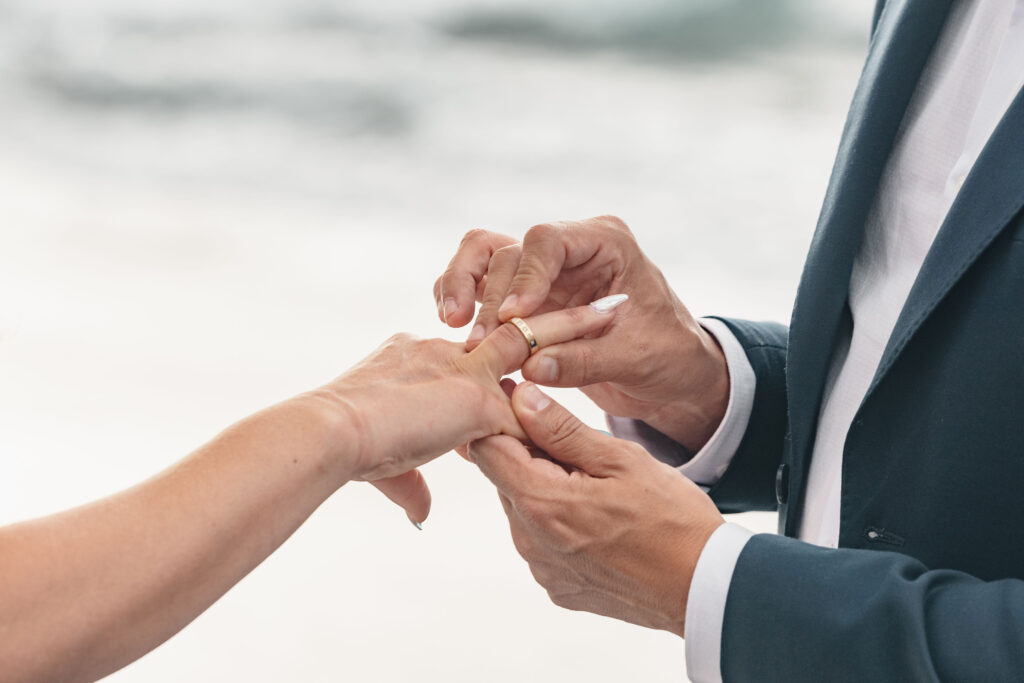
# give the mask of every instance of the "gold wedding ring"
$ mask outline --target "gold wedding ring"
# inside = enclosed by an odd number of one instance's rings
[[[536,338],[528,324],[522,319],[517,317],[513,317],[508,321],[517,327],[524,337],[529,347],[531,357],[538,349],[538,344]]]

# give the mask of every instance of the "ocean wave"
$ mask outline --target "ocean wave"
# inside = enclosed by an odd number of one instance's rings
[[[580,52],[613,50],[638,55],[692,59],[715,59],[734,56],[756,49],[785,44],[805,33],[807,13],[784,0],[769,2],[762,0],[722,0],[702,3],[658,2],[625,3],[616,11],[588,12],[584,7],[572,12],[553,10],[549,7],[531,7],[478,9],[471,6],[448,16],[438,23],[441,30],[452,37],[537,47],[549,50]]]
[[[425,0],[414,8],[381,0],[253,0],[251,7],[234,0],[209,5],[198,0],[155,0],[153,5],[119,0],[87,0],[71,5],[54,0],[0,0],[0,84],[27,86],[29,92],[65,106],[168,114],[249,112],[274,117],[340,134],[398,136],[410,133],[430,87],[411,75],[427,53],[485,45],[558,53],[570,60],[599,51],[677,62],[728,59],[756,50],[835,32],[817,30],[824,10],[814,10],[807,0],[567,0],[557,4],[536,0]]]
[[[129,80],[100,72],[63,71],[37,71],[29,80],[37,91],[65,104],[107,110],[131,110],[135,112],[176,116],[193,113],[218,114],[270,115],[303,126],[314,126],[326,132],[348,135],[370,134],[389,137],[404,135],[413,128],[414,110],[413,105],[397,92],[337,81],[303,81],[287,84],[264,84],[249,88],[234,82],[190,80],[174,82],[163,80]]]

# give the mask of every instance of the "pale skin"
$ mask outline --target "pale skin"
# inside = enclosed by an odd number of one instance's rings
[[[416,467],[472,440],[499,434],[526,440],[499,378],[520,366],[529,354],[522,334],[506,324],[468,354],[462,344],[397,335],[349,371],[324,386],[271,407],[238,422],[187,457],[147,481],[105,499],[61,513],[0,528],[0,670],[4,681],[89,681],[103,677],[148,652],[189,623],[284,542],[322,502],[349,481],[371,481],[418,523],[426,518],[430,504],[429,490]],[[538,339],[547,346],[601,331],[615,318],[584,307],[529,318]]]
[[[467,349],[478,348],[508,318],[564,309],[610,293],[628,293],[629,303],[606,328],[576,340],[540,350],[523,365],[522,375],[533,384],[579,388],[609,414],[642,420],[696,453],[715,432],[728,406],[729,378],[724,356],[713,337],[695,320],[639,246],[625,223],[610,215],[580,221],[543,224],[529,229],[522,240],[477,229],[467,234],[433,290],[440,318],[456,328],[471,322],[476,300],[481,304],[467,341]],[[536,389],[529,383],[512,395],[516,415],[532,441],[545,451],[534,456],[513,438],[493,437],[471,444],[470,455],[499,489],[516,546],[555,603],[684,635],[686,600],[698,556],[715,528],[724,521],[707,495],[672,468],[658,463],[638,445],[591,432],[554,403],[539,412],[526,399]],[[544,457],[572,467],[561,468]]]

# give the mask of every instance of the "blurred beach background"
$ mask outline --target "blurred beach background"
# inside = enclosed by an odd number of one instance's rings
[[[430,289],[465,231],[478,226],[518,235],[537,222],[613,213],[625,219],[692,311],[786,321],[866,45],[872,1],[730,0],[420,0],[0,0],[0,524],[49,513],[122,489],[158,471],[251,411],[330,380],[395,331],[463,339],[437,321]],[[673,636],[555,608],[514,551],[493,489],[471,465],[450,454],[424,467],[435,505],[422,533],[368,484],[349,484],[328,501],[283,548],[174,639],[109,679],[120,682],[239,681],[683,681],[683,644]],[[574,391],[554,393],[594,426],[602,426],[602,413]],[[750,514],[737,519],[755,530],[774,530],[773,516]]]

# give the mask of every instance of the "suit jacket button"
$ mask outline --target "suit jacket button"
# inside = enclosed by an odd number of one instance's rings
[[[783,505],[787,503],[789,490],[789,464],[782,463],[777,470],[775,484],[775,492],[777,501],[779,505]]]

